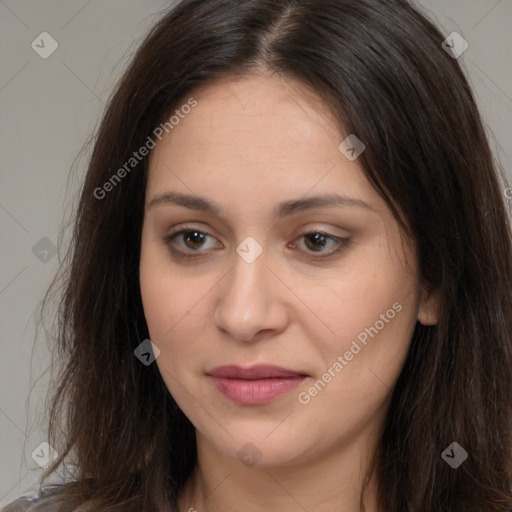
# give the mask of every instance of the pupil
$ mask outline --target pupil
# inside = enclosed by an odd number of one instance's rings
[[[194,238],[199,237],[200,239],[204,238],[203,234],[195,231],[192,231],[191,233],[190,231],[187,237],[187,240],[192,240],[192,243],[194,247],[202,245],[201,244],[202,240],[197,241],[197,238],[195,241]]]
[[[309,248],[308,241],[312,239],[316,240],[312,243],[315,244],[321,243],[319,241],[320,239],[322,242],[321,247],[309,247],[311,248],[316,249],[314,248],[318,248],[322,249],[325,244],[325,235],[319,234],[315,234],[311,235],[306,236],[306,244]]]

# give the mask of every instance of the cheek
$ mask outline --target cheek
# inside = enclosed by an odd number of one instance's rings
[[[413,293],[406,299],[397,300],[400,296],[395,289],[379,296],[362,302],[359,297],[346,303],[346,309],[334,328],[338,334],[334,342],[325,343],[317,349],[322,351],[323,369],[324,373],[318,377],[323,381],[329,381],[325,388],[320,384],[321,391],[317,406],[323,403],[328,409],[328,404],[334,402],[346,405],[350,410],[357,411],[363,417],[376,409],[391,391],[400,373],[406,358],[416,323],[416,302]]]
[[[158,365],[163,364],[167,367],[172,367],[174,361],[186,361],[195,358],[203,345],[206,328],[205,323],[209,317],[205,310],[206,304],[206,295],[216,282],[212,278],[211,282],[207,275],[195,278],[189,274],[185,276],[178,271],[175,265],[170,265],[160,251],[154,250],[150,247],[145,251],[144,246],[141,253],[140,274],[140,284],[144,313],[148,327],[150,338],[162,352],[157,361]]]
[[[365,335],[370,339],[367,329],[375,335],[375,328],[381,334],[387,333],[396,340],[409,339],[410,326],[415,324],[417,301],[417,286],[413,276],[409,275],[398,262],[381,259],[374,262],[363,261],[360,266],[351,266],[350,271],[343,271],[327,279],[328,285],[320,287],[303,282],[303,286],[308,288],[306,299],[316,317],[316,322],[308,322],[313,330],[316,326],[317,338],[321,327],[317,319],[322,320],[329,330],[324,329],[322,338],[325,348],[338,351],[344,348],[348,351],[351,341],[361,334],[360,338],[364,343]]]
[[[380,256],[370,265],[367,259],[360,267],[355,266],[341,278],[331,280],[332,285],[307,295],[309,301],[315,305],[315,312],[329,327],[329,332],[317,323],[312,325],[308,335],[322,361],[320,379],[328,382],[324,388],[321,382],[318,387],[321,391],[317,404],[325,403],[326,408],[331,401],[350,404],[351,409],[371,410],[378,406],[393,386],[405,361],[416,322],[418,302],[418,292],[415,280],[399,261]],[[324,334],[318,337],[321,328]]]

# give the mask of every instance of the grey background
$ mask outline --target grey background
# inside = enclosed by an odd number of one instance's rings
[[[70,214],[69,206],[77,191],[85,168],[87,153],[77,160],[80,150],[97,125],[114,83],[147,30],[173,2],[161,0],[0,0],[0,142],[1,146],[0,219],[2,242],[0,269],[1,358],[0,363],[0,508],[23,493],[34,490],[42,470],[30,456],[46,438],[43,425],[49,356],[44,333],[35,331],[35,312],[63,254],[64,246],[53,256],[51,250],[56,245],[60,225]],[[512,180],[512,0],[422,0],[420,3],[446,36],[456,30],[469,42],[469,48],[460,58],[476,94],[497,157]],[[60,46],[49,58],[43,60],[30,45],[43,31],[50,33]]]

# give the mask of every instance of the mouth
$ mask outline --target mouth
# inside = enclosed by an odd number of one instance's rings
[[[308,375],[302,372],[271,365],[259,365],[247,368],[232,365],[218,367],[206,374],[211,377],[216,388],[225,397],[238,404],[251,405],[265,404],[297,387]]]

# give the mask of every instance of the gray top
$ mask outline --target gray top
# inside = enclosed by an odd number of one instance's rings
[[[59,486],[55,486],[47,485],[43,490],[29,492],[13,501],[0,510],[0,512],[34,512],[46,510],[52,510],[52,507],[46,507],[43,505],[48,505],[53,501],[51,498],[59,488]]]
[[[0,510],[0,512],[27,512],[34,503],[40,501],[39,497],[37,493],[27,495],[23,496],[10,503],[4,508]]]

